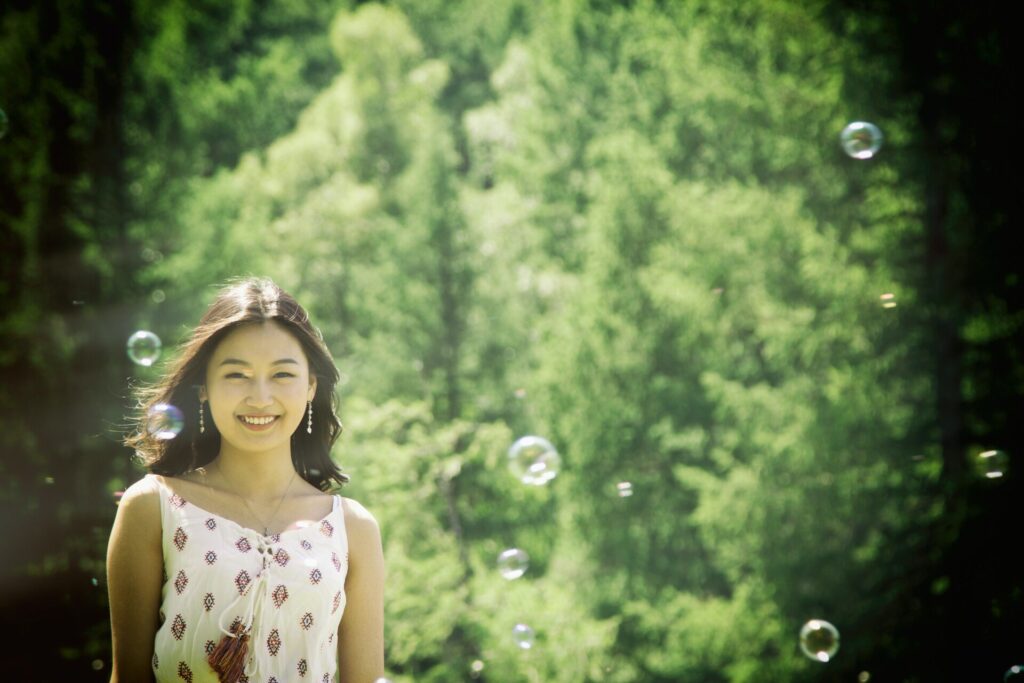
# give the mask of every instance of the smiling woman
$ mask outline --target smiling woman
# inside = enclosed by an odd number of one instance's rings
[[[295,679],[368,683],[383,675],[383,563],[380,532],[374,517],[355,501],[327,492],[347,482],[329,453],[342,428],[334,412],[334,388],[339,374],[323,341],[299,303],[269,280],[249,278],[222,288],[163,380],[140,396],[140,429],[127,440],[151,472],[124,493],[110,537],[107,562],[114,659],[111,681],[287,681]],[[186,415],[185,428],[169,441],[147,432],[145,414],[157,404],[177,405]]]

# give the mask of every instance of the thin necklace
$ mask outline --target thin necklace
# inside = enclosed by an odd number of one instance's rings
[[[239,498],[254,517],[263,525],[264,529],[263,536],[270,536],[270,526],[258,515],[255,512],[247,500],[234,490],[230,491]],[[275,521],[277,513],[293,482],[298,471],[293,469],[293,475],[288,485],[278,501],[270,520],[271,524]],[[231,483],[223,472],[218,461],[217,466],[218,471],[225,480]]]

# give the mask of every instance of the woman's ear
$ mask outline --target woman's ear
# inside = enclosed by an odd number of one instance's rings
[[[200,403],[208,401],[208,398],[205,385],[200,385],[198,391],[198,395]]]
[[[315,396],[316,392],[317,384],[317,380],[316,376],[311,374],[310,377],[310,385],[307,400],[312,401]]]

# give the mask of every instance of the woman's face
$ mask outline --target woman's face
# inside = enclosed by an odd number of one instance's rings
[[[307,402],[313,398],[316,388],[316,378],[310,376],[308,361],[298,340],[278,323],[270,321],[265,323],[245,325],[229,333],[216,347],[206,369],[206,385],[200,389],[200,399],[209,401],[210,412],[223,441],[241,451],[265,451],[288,444],[293,433],[305,418]]]

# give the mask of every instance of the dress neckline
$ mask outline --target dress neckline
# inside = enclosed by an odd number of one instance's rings
[[[268,538],[277,537],[294,532],[298,532],[317,527],[330,518],[343,508],[337,494],[332,494],[332,510],[322,517],[303,526],[286,529],[282,531],[264,535],[259,531],[243,525],[232,519],[208,510],[187,499],[179,493],[173,490],[153,474],[149,474],[163,490],[170,495],[176,496],[185,503],[192,506],[203,514],[218,519],[231,525],[244,532],[249,532],[261,538]]]

